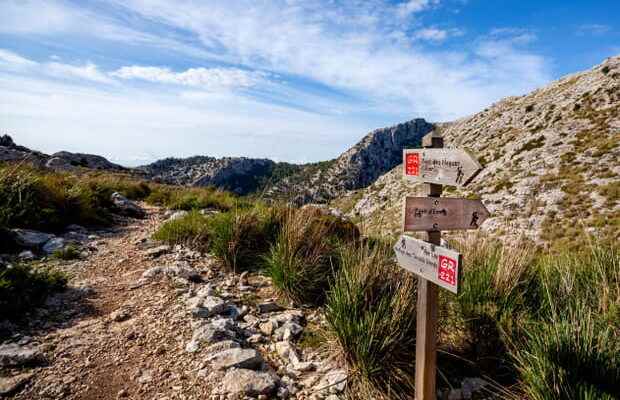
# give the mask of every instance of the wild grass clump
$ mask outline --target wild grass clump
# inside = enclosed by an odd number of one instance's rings
[[[414,278],[396,265],[394,261],[391,246],[379,246],[371,247],[367,244],[358,244],[344,247],[340,257],[340,270],[328,295],[326,305],[326,317],[331,335],[353,375],[351,383],[353,387],[350,393],[358,398],[392,399],[397,398],[409,398],[413,392],[416,326],[416,287]]]
[[[149,186],[145,183],[122,176],[95,174],[74,175],[47,171],[29,165],[15,164],[0,166],[0,226],[27,228],[48,231],[58,231],[70,224],[77,224],[91,226],[110,225],[113,206],[110,197],[113,192],[119,191],[130,198],[138,200],[144,198],[150,191]]]
[[[257,205],[253,208],[248,210],[236,209],[228,212],[216,214],[210,217],[207,223],[209,235],[209,250],[223,261],[226,267],[235,272],[252,269],[256,269],[262,265],[262,257],[269,251],[270,244],[274,242],[283,222],[281,211],[277,208],[273,208]]]
[[[617,325],[613,326],[600,321],[588,305],[574,305],[560,311],[547,323],[530,323],[525,330],[525,339],[513,352],[521,377],[523,390],[527,397],[534,400],[577,399],[620,399],[620,338]]]
[[[0,264],[0,320],[14,320],[22,317],[24,313],[44,302],[48,295],[58,291],[62,290],[66,287],[67,279],[62,273],[41,267],[37,267],[26,265],[14,265],[12,266]]]
[[[153,239],[161,241],[172,245],[183,244],[198,248],[206,249],[208,238],[208,232],[207,217],[201,214],[197,211],[193,210],[183,217],[168,221],[161,225],[157,231],[153,234]]]
[[[150,204],[167,207],[168,209],[191,211],[189,210],[212,209],[223,211],[228,211],[234,208],[243,208],[247,206],[246,202],[229,192],[218,190],[214,188],[177,188],[163,185],[159,185],[154,187],[148,196],[145,201]]]
[[[286,297],[298,304],[320,304],[324,301],[326,292],[338,266],[337,245],[339,229],[335,227],[337,220],[331,220],[309,209],[295,211],[290,209],[287,219],[269,253],[265,258],[266,272],[272,279],[274,286]],[[341,236],[350,236],[349,232],[342,232]]]

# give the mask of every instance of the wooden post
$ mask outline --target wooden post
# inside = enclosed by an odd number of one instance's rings
[[[415,389],[417,400],[436,400],[436,374],[437,358],[436,354],[437,332],[438,286],[428,280],[418,277],[418,283],[416,347]],[[443,138],[438,135],[434,134],[428,136],[423,143],[424,147],[435,148],[443,148]],[[441,237],[441,231],[426,231],[426,241],[435,245],[440,245]],[[440,197],[442,193],[442,185],[434,184],[426,184],[428,197]]]

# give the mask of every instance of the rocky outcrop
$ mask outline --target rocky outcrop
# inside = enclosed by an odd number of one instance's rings
[[[81,167],[91,169],[117,171],[125,171],[128,169],[113,163],[101,156],[82,153],[74,153],[63,151],[55,153],[51,156],[28,148],[23,146],[16,145],[10,135],[4,135],[0,137],[0,161],[12,162],[19,161],[24,161],[35,164],[40,167],[45,167],[57,171],[66,171]]]
[[[255,191],[260,187],[262,182],[272,174],[276,163],[267,159],[256,159],[241,157],[228,157],[219,159],[205,156],[197,156],[183,159],[173,158],[164,159],[140,168],[152,179],[158,182],[180,185],[201,186],[213,186],[240,194],[245,194]]]
[[[73,153],[65,151],[63,151],[52,154],[52,160],[56,158],[60,159],[70,166],[75,167],[82,167],[91,169],[102,170],[120,171],[127,170],[127,168],[111,162],[101,156],[82,153]]]
[[[353,147],[334,160],[306,166],[301,171],[274,184],[266,193],[274,197],[294,198],[297,203],[302,204],[314,202],[325,202],[335,198],[349,190],[363,188],[373,183],[377,178],[397,165],[402,161],[402,149],[419,145],[422,137],[433,129],[434,125],[422,119],[415,119],[391,127],[378,129],[371,132]]]
[[[122,215],[134,218],[144,218],[146,213],[143,208],[138,205],[117,192],[116,192],[111,195],[111,200],[114,205],[117,212]]]

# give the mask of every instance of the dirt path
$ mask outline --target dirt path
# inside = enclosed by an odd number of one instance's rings
[[[141,246],[161,222],[163,216],[156,208],[148,208],[148,219],[136,220],[97,241],[97,251],[92,256],[69,267],[73,274],[70,283],[73,287],[85,287],[90,289],[72,290],[54,299],[52,307],[72,317],[61,329],[49,329],[49,333],[31,339],[43,345],[48,361],[48,366],[37,370],[30,384],[15,398],[22,399],[56,398],[71,399],[113,399],[124,397],[135,399],[203,399],[211,390],[195,373],[201,366],[201,360],[183,350],[186,342],[191,336],[190,320],[179,297],[180,291],[160,279],[136,288],[136,282],[146,269],[174,261],[173,257],[179,258],[178,254],[168,254],[155,259],[146,255]],[[193,267],[201,271],[200,260],[190,260]]]

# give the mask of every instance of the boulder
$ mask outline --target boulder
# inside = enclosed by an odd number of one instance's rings
[[[34,253],[30,250],[26,250],[19,253],[18,258],[23,261],[29,261],[35,259],[35,257]]]
[[[189,214],[189,212],[184,210],[180,210],[175,212],[167,219],[171,221],[183,218]]]
[[[119,193],[115,191],[111,196],[111,200],[114,205],[119,213],[126,216],[136,218],[144,218],[146,215],[145,210]]]
[[[348,376],[345,370],[339,369],[335,369],[328,372],[324,375],[316,386],[315,389],[316,392],[327,390],[331,393],[338,393],[344,391],[346,384]]]
[[[281,311],[283,308],[275,302],[273,301],[267,301],[269,302],[265,302],[257,304],[258,312],[261,313],[268,313],[277,311]]]
[[[156,258],[164,254],[168,253],[171,249],[169,245],[162,245],[160,246],[154,247],[149,249],[145,251],[145,255],[149,257]]]
[[[235,327],[233,321],[226,318],[212,320],[211,322],[198,325],[194,330],[191,341],[186,346],[186,352],[197,352],[203,344],[208,343],[212,344],[212,343],[235,339],[236,337]]]
[[[221,298],[214,296],[208,296],[204,298],[196,298],[190,299],[189,303],[191,311],[193,316],[203,318],[208,318],[215,315],[223,313],[228,307],[229,303]]]
[[[30,346],[21,346],[16,343],[10,343],[8,344],[0,345],[0,367],[19,366],[42,363],[45,359],[43,353],[38,348]]]
[[[66,160],[59,157],[53,157],[46,161],[45,167],[46,167],[55,171],[69,171],[74,169],[76,168],[72,165]]]
[[[258,369],[262,367],[263,359],[259,352],[254,349],[246,349],[234,348],[219,352],[207,357],[207,361],[211,362],[213,368],[217,370],[222,370],[232,368],[237,368]]]
[[[49,255],[55,253],[53,252],[59,251],[65,248],[67,244],[67,242],[62,238],[58,237],[54,237],[48,241],[43,245],[42,249],[44,253]]]
[[[266,372],[258,372],[253,370],[232,368],[226,374],[214,390],[214,394],[224,395],[245,396],[269,396],[274,392],[278,383],[276,379],[270,374]]]
[[[38,249],[47,242],[55,237],[53,234],[50,234],[33,230],[23,229],[11,229],[17,244],[23,247],[34,249]]]

